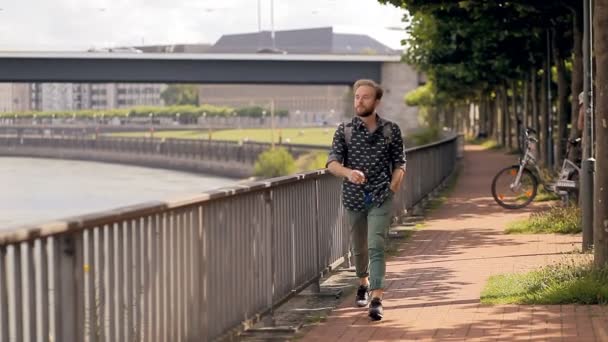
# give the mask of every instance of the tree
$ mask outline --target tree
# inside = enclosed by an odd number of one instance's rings
[[[167,87],[160,95],[164,101],[166,105],[170,106],[175,105],[195,105],[195,106],[199,104],[198,91],[198,87],[195,85],[186,85],[172,84]]]
[[[594,45],[597,69],[597,74],[595,87],[596,101],[595,111],[596,153],[596,173],[594,189],[594,257],[595,265],[600,267],[605,266],[608,261],[608,0],[594,0]]]
[[[478,0],[450,1],[445,0],[378,0],[382,3],[389,3],[407,9],[412,17],[408,25],[407,49],[403,59],[427,74],[438,92],[447,92],[449,99],[470,101],[480,106],[479,120],[480,130],[499,131],[501,142],[511,148],[514,134],[520,133],[516,123],[521,120],[521,98],[528,99],[522,92],[530,93],[533,98],[531,107],[535,113],[538,101],[535,97],[537,84],[546,87],[540,100],[545,102],[541,107],[541,122],[544,129],[541,136],[541,144],[545,147],[549,140],[555,138],[556,146],[561,146],[563,139],[567,137],[568,103],[569,90],[567,65],[576,39],[580,39],[580,35],[575,35],[575,23],[581,5],[580,1],[572,0],[541,1],[537,0],[484,1]],[[552,138],[547,133],[548,110],[549,106],[557,108],[557,130]],[[547,78],[554,65],[557,72],[550,87],[557,86],[557,96],[552,98],[552,103],[547,103]],[[547,33],[552,31],[555,38],[551,42],[552,61],[547,65]],[[488,105],[495,97],[498,103],[491,116],[487,113],[492,106]],[[544,81],[536,82],[537,75],[543,75]],[[448,101],[447,109],[453,106],[453,101]],[[546,159],[548,154],[543,152],[542,157]],[[491,121],[495,127],[487,127]]]

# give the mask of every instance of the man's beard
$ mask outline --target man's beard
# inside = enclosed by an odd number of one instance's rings
[[[374,112],[374,111],[373,107],[372,109],[366,109],[364,112],[360,113],[356,111],[357,116],[362,117],[367,117],[371,116]]]

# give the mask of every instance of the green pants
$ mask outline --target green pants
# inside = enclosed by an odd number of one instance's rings
[[[385,273],[386,266],[385,257],[385,247],[387,235],[391,220],[392,196],[389,196],[381,206],[374,205],[368,206],[366,211],[356,211],[346,210],[351,229],[352,252],[354,256],[357,277],[361,278],[370,276],[370,290],[380,289],[384,289]]]

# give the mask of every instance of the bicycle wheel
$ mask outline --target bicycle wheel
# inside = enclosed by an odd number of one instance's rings
[[[497,173],[492,182],[492,194],[496,202],[501,206],[507,209],[520,209],[530,204],[536,196],[537,192],[538,181],[535,175],[527,169],[524,169],[520,179],[520,184],[516,186],[513,185],[518,172],[519,166],[512,166],[503,169]]]

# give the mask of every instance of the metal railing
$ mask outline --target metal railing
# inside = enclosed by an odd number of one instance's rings
[[[341,180],[322,170],[226,188],[172,202],[154,202],[0,233],[0,341],[160,341],[213,340],[271,308],[296,292],[317,281],[324,270],[348,258],[349,233],[341,203]],[[394,207],[396,216],[413,205],[445,179],[454,170],[457,152],[457,137],[407,151],[407,176]]]

